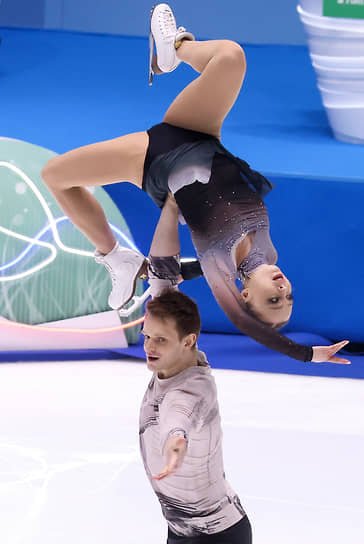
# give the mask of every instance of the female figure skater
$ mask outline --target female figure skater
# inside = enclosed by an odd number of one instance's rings
[[[201,74],[181,92],[168,108],[162,123],[144,132],[135,133],[76,149],[50,160],[42,171],[43,179],[65,213],[96,247],[95,259],[106,266],[111,275],[113,286],[109,299],[110,306],[117,309],[126,304],[133,295],[137,278],[146,272],[147,262],[141,254],[118,245],[99,204],[85,187],[127,181],[147,192],[161,209],[165,205],[169,192],[173,193],[181,217],[187,223],[205,277],[218,303],[237,328],[260,343],[302,361],[350,363],[333,355],[348,342],[343,342],[330,346],[312,348],[295,343],[276,331],[289,319],[292,309],[291,285],[276,265],[277,255],[269,236],[269,219],[262,198],[272,187],[268,180],[226,150],[220,142],[221,125],[238,96],[245,75],[246,65],[244,52],[238,43],[226,40],[198,42],[182,27],[177,29],[173,14],[168,5],[160,4],[153,9],[151,19],[150,82],[154,74],[173,71],[183,60]],[[235,284],[236,277],[244,281],[244,290],[240,293]],[[153,57],[153,41],[157,55]],[[165,252],[160,256],[172,256]]]

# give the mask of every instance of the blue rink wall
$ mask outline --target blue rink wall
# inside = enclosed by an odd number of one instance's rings
[[[296,2],[292,0],[276,0],[272,2],[268,0],[228,0],[224,2],[217,0],[171,0],[169,3],[174,9],[178,23],[186,27],[194,28],[198,35],[203,37],[228,38],[247,43],[272,43],[301,44],[305,43],[304,31],[296,13]],[[22,26],[49,29],[57,29],[136,36],[145,36],[148,31],[148,15],[152,6],[156,3],[151,0],[140,0],[133,2],[126,0],[31,0],[1,0],[0,5],[0,26]]]

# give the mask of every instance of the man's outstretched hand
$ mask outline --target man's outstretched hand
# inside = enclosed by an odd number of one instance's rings
[[[185,454],[187,450],[187,443],[186,439],[180,436],[171,436],[168,440],[165,448],[165,452],[166,464],[162,471],[157,475],[152,478],[155,480],[160,480],[174,473],[182,464]]]
[[[340,357],[336,357],[335,354],[350,342],[345,340],[329,346],[315,346],[311,349],[313,349],[313,353],[312,362],[319,363],[327,362],[331,363],[340,364],[351,364],[350,360]]]

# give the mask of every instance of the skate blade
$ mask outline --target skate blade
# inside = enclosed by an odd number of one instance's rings
[[[152,65],[154,49],[154,45],[155,41],[153,36],[152,33],[151,25],[151,21],[156,5],[154,5],[151,10],[150,19],[150,24],[149,45],[149,85],[152,85],[154,73]]]
[[[150,31],[149,40],[149,85],[152,85],[154,73],[152,65],[154,48],[154,39],[151,32]]]

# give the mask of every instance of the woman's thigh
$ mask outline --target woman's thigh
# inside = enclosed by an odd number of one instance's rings
[[[197,47],[196,57],[198,61],[198,49],[211,48],[214,54],[200,75],[185,88],[181,92],[172,103],[166,113],[163,120],[168,123],[184,128],[207,133],[219,138],[223,121],[233,106],[239,94],[245,74],[245,56],[241,47],[236,43],[226,40],[201,42],[186,44],[190,48]]]
[[[53,158],[47,163],[42,172],[42,177],[47,184],[59,189],[68,189],[72,187],[93,186],[104,185],[127,181],[136,185],[141,189],[142,185],[144,162],[148,146],[149,138],[147,132],[138,132],[119,137],[114,139],[84,146]]]

